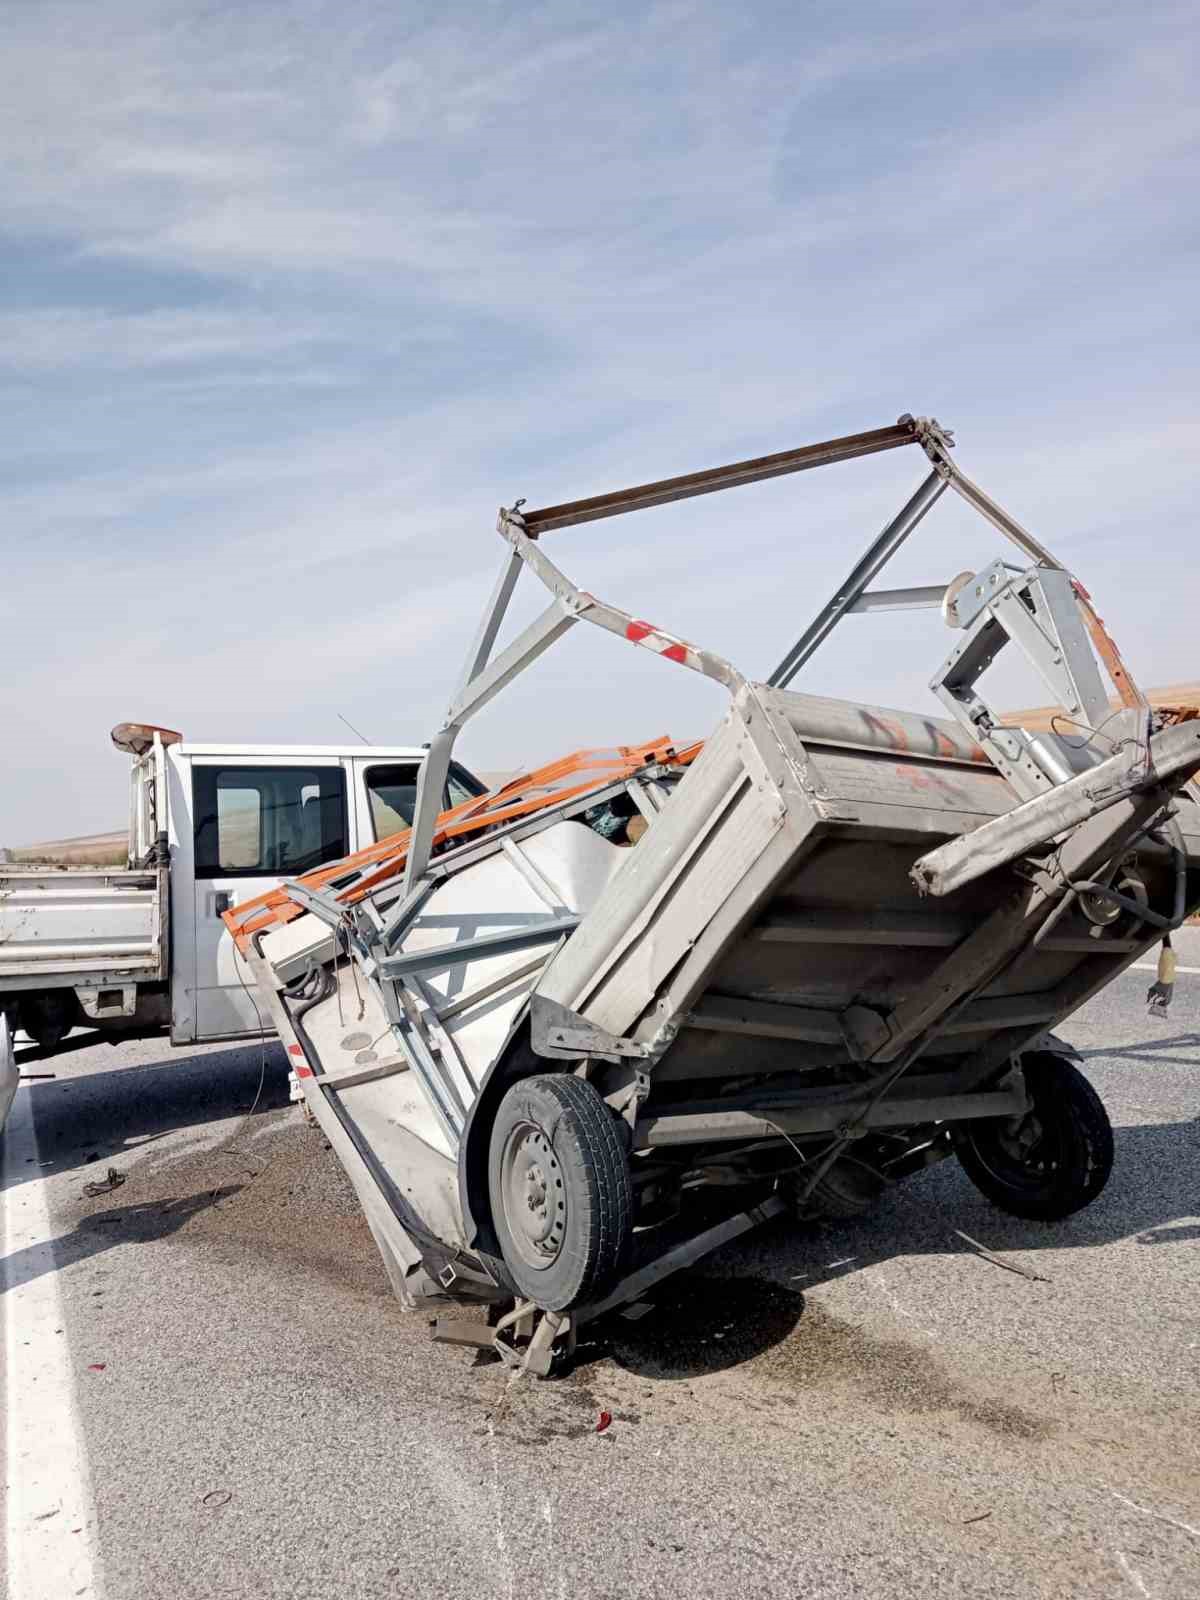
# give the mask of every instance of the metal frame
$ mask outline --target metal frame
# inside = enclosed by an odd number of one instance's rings
[[[500,510],[498,528],[509,549],[443,724],[422,767],[403,878],[389,902],[345,904],[346,893],[373,880],[373,861],[321,888],[289,883],[284,892],[332,928],[335,951],[341,943],[379,985],[394,1040],[420,1079],[452,1145],[459,1145],[475,1083],[442,1021],[536,976],[578,923],[521,851],[517,840],[625,790],[644,815],[655,813],[657,799],[642,793],[646,780],[679,776],[668,767],[651,767],[502,826],[489,836],[457,846],[447,864],[431,862],[441,799],[459,729],[579,620],[586,620],[723,684],[738,705],[755,691],[726,659],[639,620],[579,589],[550,561],[536,541],[543,532],[915,442],[921,445],[934,468],[870,546],[762,688],[782,690],[846,614],[937,605],[966,633],[930,685],[972,737],[963,759],[987,759],[1036,802],[922,857],[911,874],[921,892],[938,895],[1026,849],[1032,824],[1038,840],[1047,836],[1047,820],[1069,828],[1128,793],[1132,756],[1085,760],[1081,776],[1054,749],[1053,736],[1039,743],[1022,730],[1001,729],[974,689],[978,678],[1010,639],[1023,649],[1052,690],[1086,727],[1103,720],[1109,710],[1087,634],[1104,633],[1079,586],[1050,554],[948,461],[951,438],[934,423],[905,417],[895,427],[538,511]],[[998,561],[947,586],[881,591],[868,587],[950,485],[1037,564],[1025,570]],[[499,850],[509,857],[546,909],[527,926],[407,953],[393,954],[443,877]],[[534,1048],[549,1058],[618,1060],[654,1054],[650,1046],[611,1037],[562,1007],[546,1013],[533,1016]],[[517,971],[442,1004],[430,990],[422,973],[546,946]],[[496,656],[492,656],[519,578],[528,567],[552,595],[543,613]],[[859,1038],[848,1017],[837,1024],[853,1057],[891,1062],[921,1029],[909,1022],[904,1038],[874,1019],[870,1037]],[[703,1026],[776,1034],[779,1017],[693,1018]],[[1149,718],[1134,709],[1128,742],[1148,750]],[[1177,751],[1156,751],[1161,769],[1185,764],[1193,739],[1188,733]],[[894,1099],[862,1110],[884,1126],[906,1110]],[[969,1115],[978,1095],[943,1103],[942,1116]],[[692,1119],[667,1116],[661,1126],[686,1141]],[[728,1138],[745,1137],[744,1118],[731,1107]],[[785,1018],[792,1036],[808,1036],[802,1016]],[[822,1107],[817,1121],[824,1122],[842,1113],[836,1105]],[[892,1087],[889,1076],[876,1097],[881,1102]],[[831,1021],[822,1017],[817,1034],[823,1040]],[[1019,1016],[1009,1026],[1049,1019]],[[965,984],[963,1004],[978,984]]]
[[[442,795],[459,729],[581,619],[723,684],[734,701],[726,744],[740,766],[735,791],[757,789],[787,818],[786,790],[811,822],[802,728],[780,733],[782,692],[845,615],[935,606],[965,634],[931,684],[971,739],[939,722],[930,761],[991,763],[1030,801],[924,854],[909,873],[920,892],[938,897],[1064,833],[1054,860],[1026,862],[1025,881],[979,921],[919,930],[902,914],[855,924],[855,942],[945,945],[949,953],[885,1014],[852,1003],[840,1012],[708,995],[687,999],[685,978],[660,994],[658,1032],[633,1039],[618,1035],[620,1018],[600,1024],[537,991],[529,1010],[530,1043],[538,1057],[614,1064],[605,1081],[608,1102],[629,1119],[632,1150],[754,1140],[830,1139],[804,1175],[806,1195],[847,1146],[869,1129],[1020,1115],[1030,1104],[1019,1065],[1001,1075],[1019,1040],[1038,1036],[1059,1012],[1060,994],[987,997],[985,991],[1029,944],[1072,950],[1070,937],[1050,937],[1065,908],[1082,894],[1106,898],[1162,927],[1172,920],[1132,903],[1104,880],[1103,866],[1150,829],[1199,755],[1200,723],[1159,732],[1141,789],[1131,769],[1149,748],[1150,718],[1082,589],[1046,550],[949,462],[950,436],[934,423],[905,417],[890,428],[540,510],[501,509],[497,528],[509,547],[443,724],[422,767],[403,880],[382,885],[372,859],[323,886],[287,885],[289,897],[331,927],[334,977],[343,947],[377,988],[400,1058],[315,1078],[323,1110],[335,1106],[337,1092],[410,1067],[456,1152],[487,1071],[444,1025],[479,1003],[536,983],[580,922],[520,847],[522,838],[625,792],[650,821],[689,757],[655,746],[617,779],[549,803],[533,817],[517,817],[433,860]],[[729,662],[578,589],[543,552],[542,533],[909,444],[919,443],[933,466],[764,684],[752,684]],[[650,1068],[681,1022],[696,1030],[829,1044],[868,1071],[851,1082],[656,1104],[641,1114]],[[1015,568],[1002,561],[949,585],[890,590],[869,587],[949,486],[1014,543],[1031,565]],[[540,902],[516,928],[408,952],[397,949],[445,876],[501,852]],[[776,1195],[644,1264],[602,1301],[564,1316],[521,1302],[495,1329],[473,1336],[451,1326],[442,1335],[457,1341],[487,1337],[507,1360],[518,1359],[504,1334],[530,1339],[524,1365],[544,1372],[555,1340],[782,1208]],[[1049,739],[1001,728],[976,691],[977,680],[1008,642],[1017,643],[1084,731],[1116,727],[1118,752],[1106,758],[1092,751],[1072,765]],[[510,645],[493,654],[521,572],[528,567],[549,592],[549,605]],[[527,951],[508,973],[442,999],[425,980],[430,971]],[[989,1034],[953,1071],[906,1076],[938,1034]],[[748,936],[766,940],[837,938],[838,927],[778,916]],[[1090,963],[1077,985],[1094,989],[1144,945],[1115,937],[1084,949],[1109,958],[1104,976]],[[1159,844],[1175,858],[1175,920],[1183,913],[1187,859],[1179,837]],[[488,1276],[466,1252],[449,1252],[446,1286],[459,1274],[476,1286]],[[1113,723],[1093,648],[1109,671],[1127,710]],[[342,1150],[338,1149],[361,1194],[368,1193],[365,1161]],[[778,857],[794,852],[797,841],[780,827]],[[902,719],[883,731],[910,750]],[[689,959],[702,966],[711,953],[699,942]],[[358,884],[370,892],[352,906],[344,899]],[[819,814],[836,824],[841,814],[831,802]],[[371,1226],[394,1229],[399,1213]],[[725,752],[717,734],[705,749]],[[325,953],[294,958],[328,963]]]
[[[1082,721],[1108,715],[1098,670],[1084,637],[1085,628],[1127,705],[1146,707],[1083,590],[1057,559],[949,459],[954,437],[934,420],[904,415],[892,426],[541,509],[501,508],[497,528],[510,547],[466,659],[460,684],[420,772],[404,880],[405,903],[428,872],[441,797],[458,734],[465,723],[582,619],[715,680],[735,694],[746,679],[726,660],[579,590],[543,552],[537,540],[548,532],[912,444],[922,447],[932,469],[900,511],[883,529],[766,681],[771,687],[786,687],[846,614],[941,606],[948,621],[962,625],[953,610],[953,585],[890,590],[868,588],[948,487],[1007,537],[1035,566],[999,586],[970,618],[972,652],[954,652],[933,686],[955,715],[1026,794],[1073,777],[1050,739],[995,733],[995,718],[973,691],[974,681],[1008,637],[1027,649],[1055,692],[1067,692]],[[551,600],[539,617],[493,659],[492,654],[520,574],[528,568],[550,592]],[[1035,595],[1035,615],[1030,619],[1024,596]],[[986,575],[1004,568],[995,562]]]
[[[994,561],[947,601],[946,611],[965,633],[930,681],[930,689],[967,729],[1023,798],[1032,798],[1054,785],[1071,781],[1082,767],[1098,766],[1106,757],[1094,747],[1097,736],[1111,746],[1128,743],[1123,773],[1144,757],[1150,724],[1148,708],[1111,712],[1071,577],[1061,569],[1036,566],[1015,573],[1002,561]],[[1036,734],[1018,727],[1001,727],[977,688],[978,681],[1009,642],[1017,644],[1064,710],[1064,724],[1077,736],[1071,743],[1054,733]],[[1128,738],[1112,737],[1105,725]]]

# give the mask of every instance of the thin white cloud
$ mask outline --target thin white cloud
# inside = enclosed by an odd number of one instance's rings
[[[329,330],[315,324],[265,315],[194,310],[115,314],[86,307],[56,306],[48,309],[0,312],[0,372],[50,372],[99,366],[147,370],[224,358],[251,359],[264,355],[305,349],[329,340]]]

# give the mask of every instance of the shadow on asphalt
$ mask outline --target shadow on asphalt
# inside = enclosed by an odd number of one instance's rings
[[[962,1255],[964,1269],[976,1267],[982,1258],[954,1231],[960,1228],[993,1252],[1022,1252],[1096,1247],[1127,1239],[1159,1248],[1200,1238],[1200,1124],[1190,1122],[1116,1127],[1114,1172],[1105,1191],[1090,1207],[1058,1223],[1037,1223],[1011,1217],[989,1204],[953,1158],[890,1193],[872,1212],[854,1221],[799,1224],[782,1220],[717,1252],[696,1269],[673,1276],[648,1295],[653,1310],[633,1323],[614,1313],[596,1326],[594,1337],[580,1342],[579,1360],[583,1363],[609,1356],[631,1371],[662,1378],[685,1379],[743,1364],[786,1339],[805,1313],[804,1293],[841,1277],[884,1266],[899,1257]]]
[[[0,1286],[0,1293],[17,1288],[45,1274],[99,1256],[115,1246],[159,1240],[175,1232],[197,1214],[237,1194],[243,1185],[234,1183],[187,1196],[116,1207],[84,1216],[70,1234],[16,1251],[4,1260]]]
[[[1015,1252],[1096,1247],[1124,1240],[1155,1246],[1192,1241],[1200,1231],[1200,1122],[1116,1126],[1114,1169],[1106,1189],[1091,1205],[1063,1220],[1046,1223],[1014,1218],[996,1208],[978,1192],[953,1157],[889,1193],[872,1212],[852,1221],[818,1223],[804,1228],[782,1223],[743,1243],[735,1243],[712,1260],[728,1262],[757,1257],[769,1271],[787,1268],[787,1281],[804,1290],[847,1274],[883,1264],[897,1256],[957,1254],[979,1258],[954,1230],[961,1229],[992,1251]]]
[[[737,1367],[781,1343],[794,1331],[806,1309],[803,1294],[762,1276],[710,1276],[702,1268],[676,1274],[651,1294],[652,1310],[632,1322],[617,1312],[598,1323],[593,1339],[581,1339],[575,1365],[609,1357],[631,1372],[667,1379],[686,1379]]]
[[[132,1067],[62,1079],[20,1091],[32,1095],[38,1154],[6,1169],[1,1188],[12,1188],[30,1180],[93,1165],[99,1177],[107,1165],[180,1128],[190,1128],[247,1114],[253,1105],[257,1116],[288,1105],[287,1057],[276,1039],[266,1044],[265,1059],[257,1043],[145,1067]]]

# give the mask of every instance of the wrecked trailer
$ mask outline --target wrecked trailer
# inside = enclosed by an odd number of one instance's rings
[[[401,1302],[440,1296],[491,1302],[493,1326],[449,1324],[445,1337],[493,1341],[504,1358],[543,1373],[583,1323],[771,1216],[858,1215],[888,1186],[952,1154],[990,1201],[1014,1215],[1056,1221],[1094,1200],[1110,1175],[1113,1134],[1101,1102],[1050,1030],[1176,927],[1200,900],[1200,724],[1161,725],[1139,691],[1080,583],[951,461],[952,437],[935,422],[905,416],[892,427],[541,510],[502,509],[503,566],[445,722],[422,770],[412,830],[228,912],[227,919],[287,1046],[307,1105],[350,1175]],[[916,446],[929,472],[766,681],[578,589],[545,552],[556,530],[885,450]],[[678,750],[667,741],[570,757],[438,815],[438,799],[460,727],[569,629],[587,621],[725,687],[730,706],[704,744]],[[930,685],[948,715],[939,717],[796,693],[791,680],[847,614],[938,606],[955,640]],[[948,489],[970,505],[1021,554],[931,589],[872,588],[888,561]],[[1063,709],[1050,731],[1004,726],[980,693],[980,676],[1009,647],[1024,654]],[[527,571],[550,592],[544,613],[497,654],[497,637],[518,578]],[[1109,708],[1101,665],[1120,701]]]

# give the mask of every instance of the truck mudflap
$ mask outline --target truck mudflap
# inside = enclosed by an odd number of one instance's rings
[[[1200,740],[1194,726],[1164,726],[1133,683],[1077,580],[950,461],[951,436],[934,422],[904,416],[894,427],[541,510],[501,509],[504,564],[456,694],[421,770],[412,829],[237,908],[225,918],[270,1002],[306,1101],[353,1181],[402,1301],[420,1273],[451,1297],[511,1304],[490,1328],[449,1320],[440,1329],[448,1343],[490,1342],[506,1361],[542,1373],[581,1324],[633,1302],[717,1246],[775,1217],[858,1216],[891,1185],[953,1154],[991,1202],[1013,1215],[1055,1222],[1096,1199],[1112,1167],[1112,1128],[1093,1088],[1047,1036],[1200,905]],[[547,556],[542,538],[555,530],[907,444],[925,452],[930,472],[766,680],[578,588]],[[575,624],[585,621],[725,688],[727,713],[701,746],[648,745],[578,753],[439,815],[444,779],[460,727]],[[789,684],[830,632],[853,613],[936,607],[956,638],[929,685],[950,718],[801,694]],[[877,589],[874,579],[947,489],[955,492],[1022,553],[926,589]],[[1045,731],[1004,724],[978,683],[1004,647],[1020,652],[1060,698],[1063,724]],[[526,571],[550,592],[543,615],[492,656],[517,578]]]
[[[19,1081],[19,1072],[16,1064],[12,1034],[6,1014],[0,1010],[0,1133],[4,1129]]]

